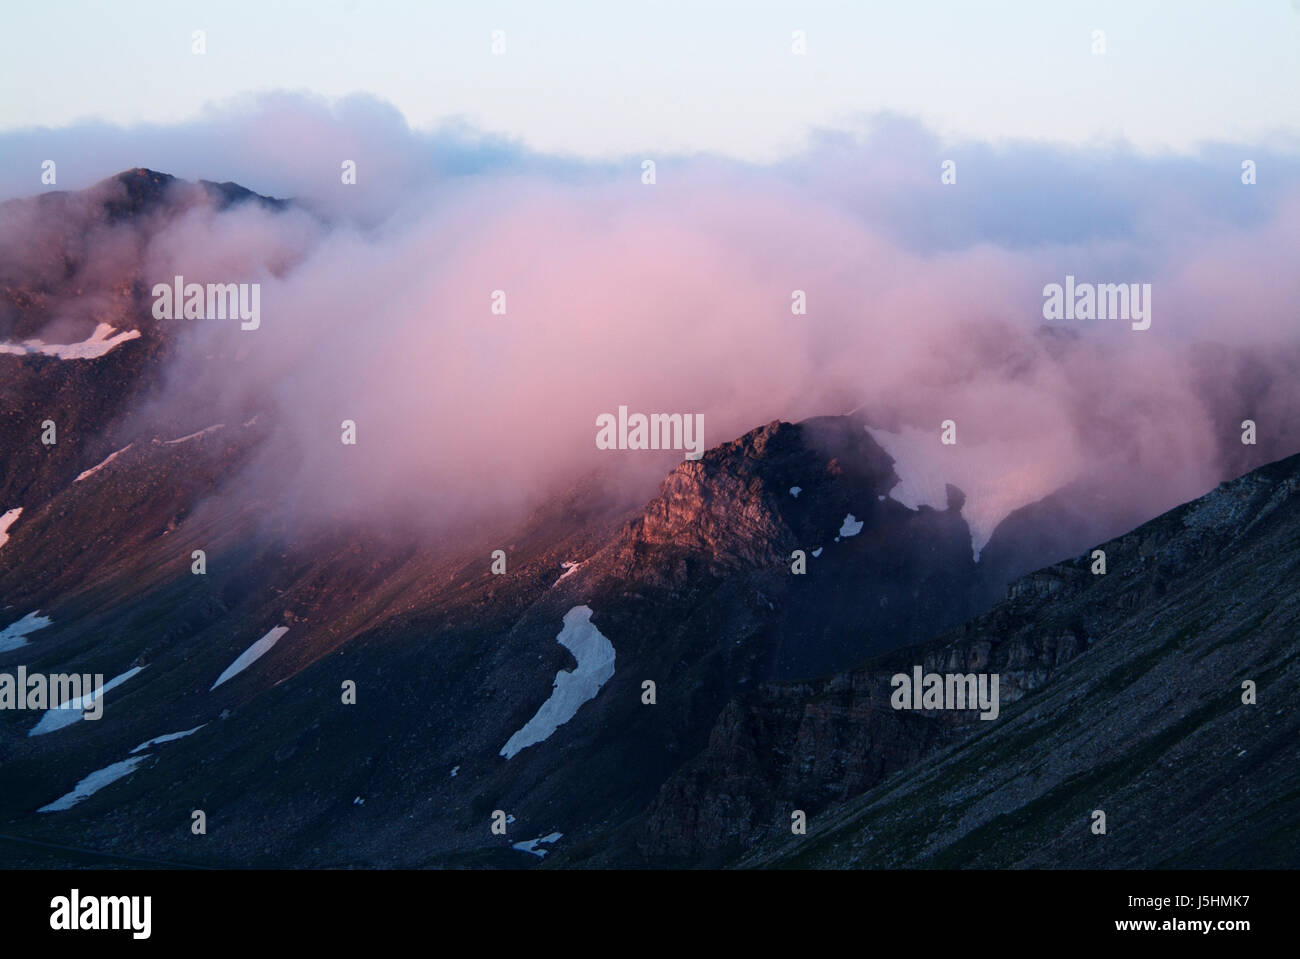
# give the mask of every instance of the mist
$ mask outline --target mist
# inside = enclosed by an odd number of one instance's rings
[[[596,418],[624,406],[643,413],[703,413],[706,449],[768,422],[858,410],[900,462],[900,499],[932,503],[947,481],[963,489],[978,542],[1009,512],[1078,480],[1105,487],[1124,510],[1152,516],[1254,466],[1300,450],[1300,160],[1283,145],[1210,144],[1194,156],[1144,156],[1116,143],[1081,150],[1038,143],[947,143],[906,117],[869,117],[857,131],[820,131],[776,165],[761,167],[705,156],[636,156],[614,164],[544,156],[466,128],[412,131],[391,106],[364,96],[337,102],[280,94],[231,103],[187,125],[125,129],[97,126],[0,134],[0,193],[35,194],[41,157],[61,157],[59,189],[81,187],[135,165],[193,179],[232,180],[260,193],[296,199],[283,214],[244,204],[220,213],[199,203],[144,226],[114,227],[89,244],[83,274],[102,280],[133,259],[147,288],[181,274],[187,282],[261,283],[261,328],[241,331],[237,320],[160,320],[178,338],[160,399],[144,414],[208,425],[266,409],[271,427],[252,464],[221,495],[283,503],[307,525],[389,521],[438,529],[467,521],[507,521],[598,469],[640,494],[683,458],[681,452],[596,450]],[[1151,284],[1151,328],[1136,332],[1121,318],[1045,322],[1043,287],[1069,275],[1082,282]],[[32,252],[28,224],[6,217],[0,250]],[[1258,445],[1241,446],[1242,420],[1257,423]],[[1257,163],[1258,184],[1242,184],[1241,161]],[[341,421],[356,423],[356,446],[340,443]],[[357,184],[341,183],[342,161],[357,162]],[[942,421],[956,423],[956,445],[940,443]],[[955,162],[956,183],[941,183],[943,161]],[[642,182],[644,158],[656,162],[654,184]],[[806,295],[806,314],[791,312],[795,290]],[[492,312],[495,291],[504,293],[505,315]]]

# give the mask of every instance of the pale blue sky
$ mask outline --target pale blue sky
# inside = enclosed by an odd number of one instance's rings
[[[917,117],[945,138],[1033,138],[1073,144],[1126,139],[1142,151],[1185,150],[1209,140],[1294,142],[1300,130],[1300,0],[1057,2],[723,2],[666,0],[589,2],[365,2],[361,0],[54,3],[5,5],[0,22],[0,130],[98,120],[124,125],[192,120],[208,105],[248,92],[283,88],[332,97],[366,91],[393,103],[417,129],[454,117],[545,151],[604,157],[641,151],[714,151],[752,160],[771,160],[797,149],[813,127],[852,127],[864,115],[886,110]],[[206,30],[207,54],[191,54],[191,31]],[[807,33],[807,55],[791,55],[791,32]],[[506,55],[490,53],[492,30],[506,31]],[[1093,29],[1105,30],[1107,51],[1098,57],[1091,50]]]

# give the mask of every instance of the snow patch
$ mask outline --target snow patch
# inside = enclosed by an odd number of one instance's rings
[[[74,481],[74,483],[79,482],[93,475],[115,460],[118,456],[130,449],[132,444],[128,444],[128,446],[111,454],[99,464],[79,474]]]
[[[152,757],[148,754],[136,756],[132,756],[90,774],[77,783],[73,790],[56,800],[38,809],[37,812],[50,812],[67,810],[112,783],[129,775],[141,764]],[[156,745],[176,740],[190,735],[207,725],[202,724],[192,729],[156,737],[141,744],[131,751],[134,754]]]
[[[9,537],[7,531],[10,526],[17,520],[23,511],[22,507],[18,507],[9,510],[0,516],[0,548],[8,541]]]
[[[174,445],[186,442],[200,437],[209,433],[214,432],[223,428],[225,424],[216,424],[196,432],[173,440],[163,441],[163,445]]]
[[[566,561],[561,564],[565,571],[556,580],[552,588],[560,582],[577,571],[583,565],[581,561]]]
[[[563,834],[559,832],[553,832],[545,836],[530,840],[514,843],[511,848],[535,855],[541,859],[546,855],[547,850],[537,848],[538,844],[543,843],[552,844],[556,842],[561,838]]]
[[[264,636],[253,644],[232,663],[218,678],[210,688],[210,692],[244,670],[271,649],[282,636],[288,631],[288,627],[280,626],[272,629]]]
[[[592,699],[614,674],[615,651],[611,643],[590,621],[593,612],[587,605],[572,608],[563,618],[563,627],[556,639],[572,653],[578,666],[574,671],[559,670],[556,675],[551,696],[522,728],[512,735],[499,754],[508,759],[523,749],[545,740],[561,725],[571,720],[582,704]]]
[[[454,779],[457,775],[460,767],[458,764],[457,766],[453,767],[450,773],[450,777]]]
[[[797,498],[801,491],[802,493],[802,488],[798,486],[794,486],[790,488],[789,492],[793,497]]]
[[[191,729],[174,733],[162,735],[149,740],[139,745],[130,751],[132,754],[140,752],[148,748],[161,744],[177,740],[193,734],[206,725],[205,723]]]
[[[38,610],[28,614],[20,620],[0,631],[0,652],[6,652],[26,645],[28,641],[25,637],[32,632],[47,627],[53,621],[47,617],[41,617]]]
[[[839,532],[839,537],[851,537],[859,534],[864,526],[864,521],[856,520],[854,514],[850,513],[846,515]]]
[[[139,338],[141,334],[138,329],[113,335],[115,328],[109,324],[99,323],[89,339],[75,344],[53,345],[44,343],[38,339],[29,339],[20,344],[9,342],[0,342],[0,354],[25,355],[38,354],[54,356],[64,360],[81,359],[93,359],[103,356],[123,343]]]
[[[103,788],[133,772],[139,764],[150,757],[146,755],[123,760],[90,774],[77,783],[73,790],[56,800],[38,809],[37,812],[49,812],[67,810]]]
[[[823,547],[820,547],[812,551],[811,555],[816,558],[820,556],[823,551]]]
[[[93,703],[96,697],[95,692],[91,690],[76,698],[65,701],[58,708],[46,710],[39,722],[27,733],[29,737],[44,735],[71,725],[83,719],[83,710]],[[99,697],[140,673],[146,667],[135,667],[105,683],[99,693]]]

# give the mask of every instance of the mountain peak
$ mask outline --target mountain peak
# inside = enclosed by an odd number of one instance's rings
[[[178,187],[198,190],[220,210],[248,201],[254,201],[268,210],[281,211],[288,207],[290,201],[262,195],[234,182],[216,182],[207,180],[189,181],[145,167],[133,167],[99,182],[91,190],[105,195],[104,208],[110,220],[128,218],[150,211],[166,201]]]
[[[657,497],[647,504],[642,516],[631,524],[627,546],[634,555],[664,547],[685,548],[712,557],[710,564],[717,569],[739,567],[769,568],[783,563],[791,550],[802,543],[831,539],[846,515],[855,509],[860,516],[871,510],[897,480],[888,457],[853,419],[845,417],[819,417],[796,424],[775,420],[706,451],[701,459],[679,463],[663,482]]]

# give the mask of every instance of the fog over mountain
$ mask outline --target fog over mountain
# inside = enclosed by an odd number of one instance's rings
[[[1033,857],[997,838],[975,850],[985,863],[1070,865],[1083,813],[1122,796],[1125,825],[1124,863],[1213,862],[1216,847],[1159,831],[1171,816],[1200,817],[1234,838],[1266,826],[1233,862],[1287,863],[1267,837],[1284,834],[1294,737],[1272,705],[1294,673],[1300,339],[1300,164],[1285,146],[1208,145],[1195,156],[1149,156],[1118,146],[945,143],[914,120],[882,114],[851,131],[824,131],[772,166],[650,153],[602,163],[537,154],[464,127],[417,132],[381,101],[274,94],[235,102],[178,127],[0,132],[0,668],[104,677],[108,691],[99,719],[26,706],[0,711],[0,852],[28,867],[104,856],[215,866],[614,866],[960,863],[969,837],[999,836],[1023,815],[1043,839]],[[891,705],[891,677],[955,669],[1001,677],[984,720],[956,706]],[[657,413],[702,427],[699,449],[629,449],[633,418]],[[1074,310],[1123,283],[1132,313],[1045,320],[1054,284]],[[889,791],[904,781],[935,813],[871,847],[875,822],[907,819]],[[236,310],[186,318],[185,284],[228,285]],[[817,818],[807,847],[782,844],[793,808]],[[1270,786],[1230,802],[1242,759]],[[1060,744],[1051,777],[1038,775],[1046,742]],[[214,825],[199,843],[188,824],[197,809]],[[948,816],[978,792],[969,823]],[[59,181],[37,185],[50,156]]]
[[[950,481],[967,495],[966,515],[985,540],[1002,517],[1073,482],[1107,490],[1119,531],[1248,468],[1300,449],[1299,323],[1300,278],[1291,267],[1300,237],[1300,166],[1264,148],[1212,144],[1195,157],[1142,156],[1115,144],[1077,151],[1032,143],[946,144],[906,118],[878,116],[857,133],[821,133],[783,163],[764,168],[704,157],[655,156],[656,183],[643,184],[641,156],[606,165],[538,155],[467,129],[411,131],[392,107],[365,97],[335,103],[279,93],[229,105],[181,127],[121,129],[103,126],[0,133],[0,190],[11,196],[37,192],[38,157],[56,157],[60,186],[83,186],[131,165],[241,186],[294,201],[289,207],[192,205],[181,212],[99,226],[84,235],[70,275],[54,276],[40,239],[76,228],[78,209],[8,203],[0,220],[0,256],[9,271],[44,270],[50,292],[35,312],[0,305],[0,338],[84,339],[98,320],[88,289],[129,273],[147,294],[155,282],[260,282],[262,327],[243,332],[236,321],[164,319],[158,329],[176,341],[154,409],[196,430],[268,408],[275,433],[224,496],[290,498],[303,521],[444,521],[519,513],[593,469],[615,467],[593,444],[596,416],[617,411],[704,413],[706,447],[768,421],[856,410],[907,447],[904,482],[938,491]],[[1069,275],[1082,282],[1152,284],[1151,329],[1134,332],[1123,319],[1043,321],[1043,287]],[[616,469],[631,468],[645,491],[677,460],[673,454],[621,454]],[[340,455],[341,420],[358,423],[358,446]],[[1242,419],[1260,424],[1257,447],[1239,443]],[[957,423],[957,445],[937,443],[942,420]],[[1258,164],[1258,185],[1240,183],[1241,159]],[[340,165],[356,160],[357,184],[340,183]],[[807,315],[791,314],[794,290],[806,292]],[[956,162],[956,184],[940,183],[943,160]],[[506,316],[490,312],[495,290],[506,293]]]

